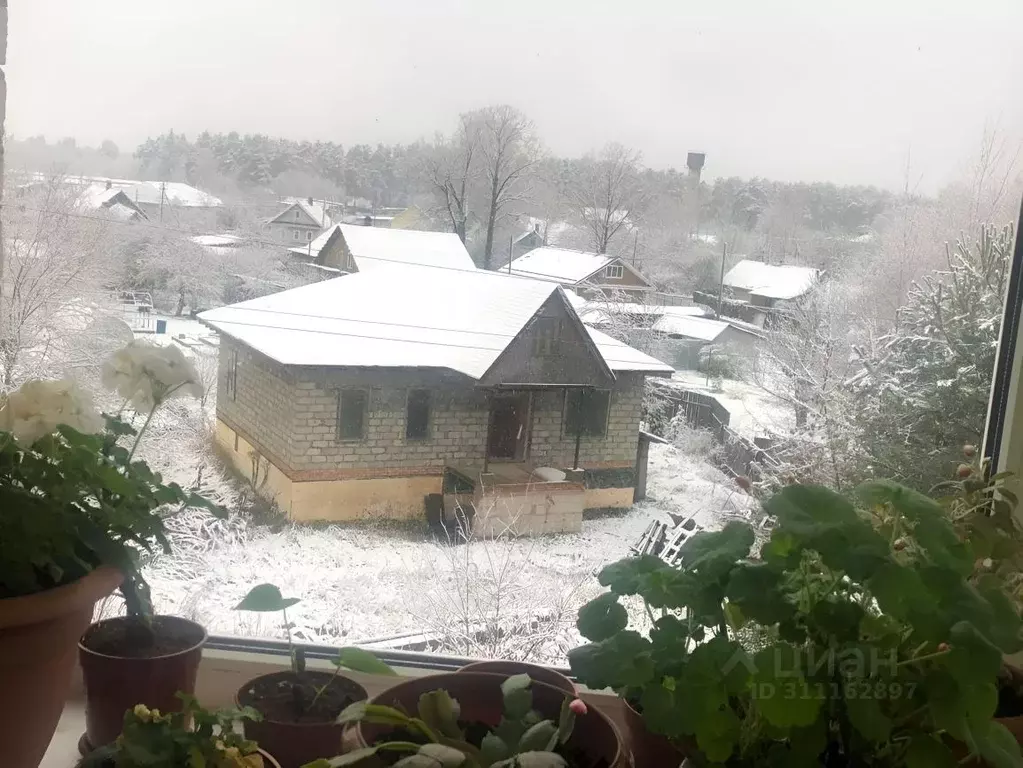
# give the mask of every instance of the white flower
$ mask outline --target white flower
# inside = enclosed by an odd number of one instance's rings
[[[133,341],[110,356],[104,363],[102,369],[102,383],[108,388],[114,390],[138,410],[147,411],[170,397],[185,395],[201,398],[203,391],[199,376],[193,365],[176,346],[159,346],[137,341]]]
[[[89,434],[101,432],[105,426],[103,418],[95,408],[90,395],[78,387],[75,382],[66,380],[31,380],[22,385],[20,389],[10,394],[0,410],[0,430],[10,432],[23,444],[30,445],[45,435],[53,433],[58,425],[64,424],[82,433]]]

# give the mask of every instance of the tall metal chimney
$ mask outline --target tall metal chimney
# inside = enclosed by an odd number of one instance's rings
[[[699,235],[700,219],[700,209],[701,205],[700,196],[701,173],[704,166],[706,155],[702,152],[688,152],[687,157],[687,163],[689,183],[689,190],[687,196],[689,204],[690,237]]]

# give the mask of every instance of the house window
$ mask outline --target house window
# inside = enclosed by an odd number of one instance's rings
[[[294,240],[299,240],[300,238],[300,230],[296,229],[292,229],[292,235]]]
[[[606,266],[604,272],[607,279],[621,279],[624,274],[624,267],[618,263]]]
[[[300,213],[297,209],[294,212],[294,218],[296,221],[300,220]]]
[[[357,440],[365,437],[366,414],[368,401],[367,391],[363,390],[340,390],[338,400],[337,435],[338,440]]]
[[[540,357],[548,357],[557,355],[560,351],[560,341],[562,333],[562,322],[561,318],[545,317],[539,317],[534,320],[533,331],[533,355]]]
[[[228,399],[232,401],[236,400],[237,388],[238,360],[238,354],[236,350],[231,350],[229,354],[225,385],[225,392]]]
[[[306,240],[307,242],[312,240],[312,234],[314,234],[310,231],[306,231]]]
[[[606,435],[610,398],[610,392],[606,390],[569,390],[566,394],[566,398],[564,422],[564,434],[570,436],[600,437]]]
[[[430,427],[430,391],[425,389],[413,389],[408,392],[406,422],[406,439],[424,439],[429,437]]]

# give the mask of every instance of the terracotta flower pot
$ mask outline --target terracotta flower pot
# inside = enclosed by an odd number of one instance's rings
[[[83,755],[95,748],[112,742],[121,733],[125,711],[140,703],[163,712],[181,711],[182,703],[176,695],[179,691],[190,694],[194,692],[198,667],[207,635],[202,626],[186,619],[170,616],[154,616],[152,625],[156,638],[154,645],[143,647],[124,640],[131,637],[132,620],[125,617],[116,617],[92,624],[80,639],[79,657],[84,679],[86,698],[86,731],[79,743],[79,750]]]
[[[95,602],[112,592],[124,578],[119,571],[110,567],[101,567],[70,584],[31,595],[0,600],[0,715],[0,737],[4,765],[13,768],[36,768],[43,757],[58,723],[70,686],[75,659],[75,645],[92,618]]]
[[[433,690],[444,689],[459,702],[461,709],[460,719],[467,722],[482,722],[495,728],[501,720],[503,709],[503,698],[500,685],[507,676],[490,673],[460,671],[452,673],[405,679],[372,699],[372,703],[401,707],[408,712],[416,712],[420,695]],[[623,746],[611,721],[595,707],[590,706],[586,715],[577,718],[568,747],[584,754],[592,764],[602,760],[611,768],[630,768],[629,752]],[[557,721],[566,692],[538,681],[531,685],[534,707],[545,717]],[[388,726],[359,722],[352,730],[352,741],[358,747],[368,746],[385,737],[390,730]]]
[[[471,663],[461,668],[458,672],[478,672],[498,674],[507,677],[519,674],[528,674],[532,680],[549,685],[564,691],[571,696],[577,696],[577,690],[572,681],[560,673],[546,667],[524,662],[492,660]]]
[[[249,681],[239,689],[235,697],[238,706],[252,706],[264,716],[262,721],[243,720],[244,737],[254,741],[274,755],[282,768],[298,768],[317,759],[333,757],[342,751],[342,740],[345,726],[333,722],[347,704],[367,699],[367,692],[361,685],[342,675],[334,676],[332,672],[306,671],[303,676],[314,686],[329,684],[347,703],[326,719],[288,719],[290,700],[286,694],[275,703],[260,698],[259,693],[275,688],[286,691],[282,684],[287,685],[295,676],[290,670],[260,676]]]
[[[623,699],[627,732],[626,737],[636,767],[654,766],[666,768],[677,768],[686,757],[686,752],[678,745],[667,737],[650,731],[646,726],[642,716],[627,700]]]

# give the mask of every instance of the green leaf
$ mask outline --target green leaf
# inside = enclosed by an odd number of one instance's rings
[[[480,751],[486,765],[505,759],[510,754],[511,750],[508,744],[501,738],[493,733],[487,733],[482,739],[480,747]]]
[[[421,694],[418,703],[418,710],[419,716],[432,730],[449,738],[460,740],[464,739],[464,735],[458,725],[458,719],[460,715],[460,704],[445,690],[439,689]]]
[[[913,737],[910,743],[904,758],[906,768],[957,768],[958,762],[949,748],[938,740],[928,735],[919,734]]]
[[[980,756],[994,768],[1019,768],[1023,763],[1019,744],[1009,730],[1001,724],[993,721],[988,721],[974,730],[974,736]]]
[[[567,768],[566,760],[556,753],[546,752],[525,752],[494,764],[491,768]]]
[[[467,756],[461,751],[456,748],[440,744],[429,743],[420,746],[418,754],[432,759],[445,768],[457,768],[466,762]]]
[[[608,565],[603,568],[598,576],[598,580],[601,585],[610,588],[615,594],[622,595],[635,594],[640,591],[640,585],[644,583],[645,577],[652,573],[660,572],[668,566],[661,559],[652,555],[643,555],[636,557],[628,557]]]
[[[765,625],[772,625],[786,620],[795,612],[795,606],[788,602],[781,586],[783,574],[772,566],[765,564],[745,564],[738,567],[732,572],[726,590],[727,598],[741,608],[743,615]]]
[[[601,641],[609,638],[618,632],[625,629],[628,623],[628,614],[626,610],[618,601],[618,597],[613,593],[607,593],[592,600],[580,608],[577,623],[577,627],[582,636],[592,641]]]
[[[363,720],[371,723],[404,726],[408,726],[410,719],[406,714],[395,708],[383,705],[372,704],[364,701],[351,704],[342,711],[334,721],[339,724],[357,722]]]
[[[243,599],[235,606],[235,610],[243,610],[259,612],[268,612],[281,611],[299,602],[300,598],[284,598],[276,585],[265,583],[253,587]]]
[[[541,751],[545,751],[549,741],[556,740],[557,734],[557,728],[551,720],[543,720],[528,728],[519,740],[515,752]]]
[[[752,527],[745,523],[733,521],[728,523],[719,531],[698,533],[689,538],[680,549],[681,565],[684,570],[700,572],[714,578],[724,575],[740,560],[748,556],[755,537]]]
[[[823,701],[822,691],[814,684],[807,682],[802,673],[798,652],[791,645],[779,643],[764,649],[755,655],[754,660],[756,671],[753,676],[753,695],[757,708],[769,723],[780,728],[811,725],[816,720]]]
[[[532,694],[529,689],[531,680],[528,674],[518,674],[505,679],[501,685],[503,700],[504,713],[507,718],[514,720],[520,720],[529,712],[532,706]]]
[[[641,687],[653,678],[654,665],[651,655],[651,643],[633,630],[625,630],[607,640],[578,647],[568,652],[569,665],[578,679],[590,688],[599,689],[606,688]]]
[[[889,739],[893,725],[891,719],[885,715],[881,708],[878,698],[871,696],[862,696],[861,686],[853,684],[845,687],[845,705],[850,721],[855,729],[870,742],[883,743]]]
[[[397,672],[387,664],[379,660],[372,652],[354,647],[345,647],[340,650],[338,658],[332,662],[337,666],[368,674],[372,674],[392,676],[397,676]]]

